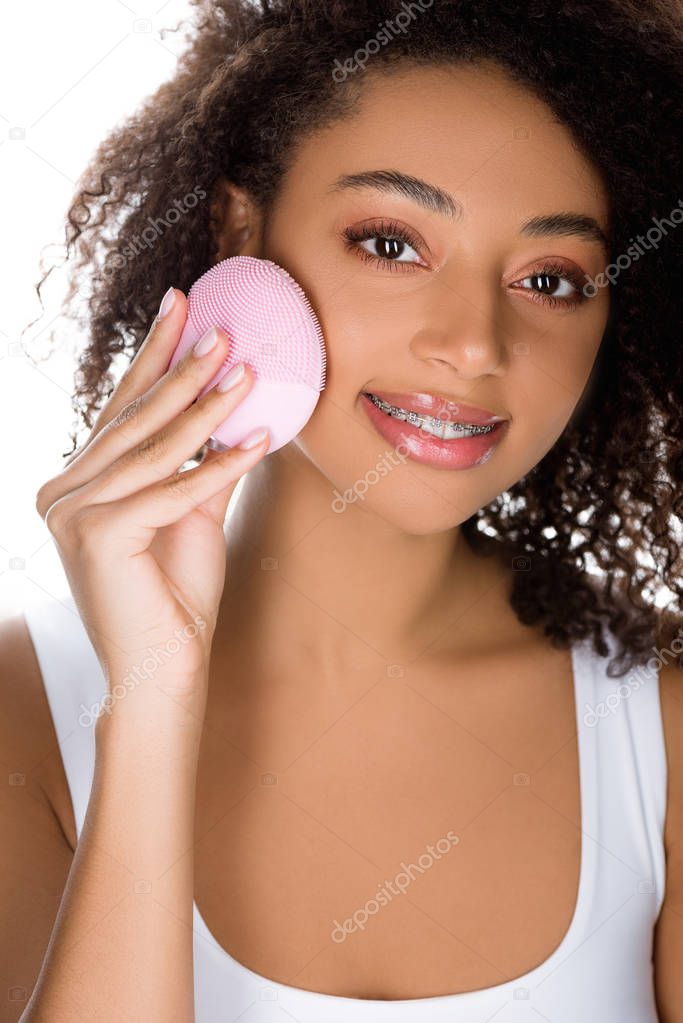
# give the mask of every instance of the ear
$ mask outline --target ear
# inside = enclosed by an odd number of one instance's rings
[[[251,255],[258,256],[261,242],[261,217],[259,212],[247,191],[235,185],[224,178],[220,178],[215,185],[210,205],[210,220],[214,241],[214,261],[218,262],[235,255]]]

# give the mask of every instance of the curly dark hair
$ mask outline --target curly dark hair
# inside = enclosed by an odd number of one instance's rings
[[[278,187],[301,138],[347,114],[363,86],[364,73],[333,77],[332,69],[379,37],[377,25],[413,10],[412,26],[373,46],[370,72],[386,74],[401,66],[493,60],[552,108],[601,175],[609,198],[611,256],[626,254],[635,237],[683,206],[676,193],[683,164],[681,82],[683,19],[679,0],[457,0],[324,0],[193,0],[192,17],[181,22],[185,47],[173,76],[103,140],[79,180],[66,217],[66,254],[72,261],[64,310],[85,329],[88,341],[79,355],[72,406],[87,426],[115,384],[110,370],[116,355],[137,352],[169,281],[185,291],[217,259],[216,220],[211,201],[225,178],[246,189],[267,217],[277,198]],[[681,518],[683,360],[680,356],[679,294],[669,267],[680,265],[682,232],[664,229],[662,240],[622,269],[611,291],[609,319],[588,385],[563,434],[531,472],[461,524],[469,545],[479,554],[502,556],[511,568],[510,601],[521,623],[540,625],[555,647],[590,636],[596,653],[610,654],[601,625],[606,624],[618,643],[608,673],[620,676],[653,655],[655,644],[673,644],[668,657],[683,668],[680,539]],[[184,196],[188,208],[146,248],[140,241],[158,217],[170,221],[170,197]],[[75,312],[76,296],[88,313]]]

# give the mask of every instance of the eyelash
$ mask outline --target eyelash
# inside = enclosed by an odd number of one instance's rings
[[[359,246],[359,242],[370,239],[399,240],[409,245],[419,253],[420,243],[408,229],[393,221],[382,221],[378,224],[369,224],[357,229],[351,227],[344,229],[343,234],[349,251],[354,251],[363,261],[379,264],[393,272],[412,272],[418,268],[416,264],[403,263],[374,255]],[[577,290],[573,297],[558,298],[529,288],[520,289],[528,292],[532,300],[553,308],[560,306],[566,309],[574,308],[586,300],[582,292],[583,282],[579,274],[558,263],[551,262],[533,268],[522,280],[540,276],[556,276],[570,283]]]
[[[347,249],[355,251],[360,258],[367,262],[380,263],[393,272],[397,270],[403,272],[400,268],[411,266],[414,270],[415,264],[396,263],[396,261],[376,256],[359,247],[358,243],[371,238],[382,238],[386,240],[399,240],[409,245],[419,252],[420,243],[409,230],[393,221],[381,221],[378,223],[365,225],[357,229],[350,227],[343,230],[343,235],[347,242]]]

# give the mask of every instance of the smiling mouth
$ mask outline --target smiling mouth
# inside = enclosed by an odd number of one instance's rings
[[[492,432],[499,423],[483,425],[454,422],[415,412],[386,402],[370,392],[363,392],[368,399],[381,411],[391,417],[408,423],[442,440],[452,440],[475,436]]]

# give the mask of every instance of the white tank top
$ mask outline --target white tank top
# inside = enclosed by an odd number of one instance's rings
[[[286,1020],[301,1023],[497,1023],[577,1023],[591,1019],[603,1023],[658,1023],[654,997],[652,953],[653,931],[664,898],[665,866],[663,831],[666,807],[667,770],[660,704],[658,672],[643,668],[617,679],[606,676],[606,658],[597,657],[586,642],[573,643],[572,653],[580,780],[582,841],[578,896],[570,925],[557,947],[544,962],[521,976],[488,988],[431,997],[394,1000],[359,999],[319,993],[274,982],[243,966],[214,940],[194,902],[194,962],[196,1023],[282,1023]],[[57,599],[40,596],[24,612],[39,662],[71,796],[77,833],[81,833],[93,777],[95,752],[92,709],[106,691],[103,674],[70,592]]]

